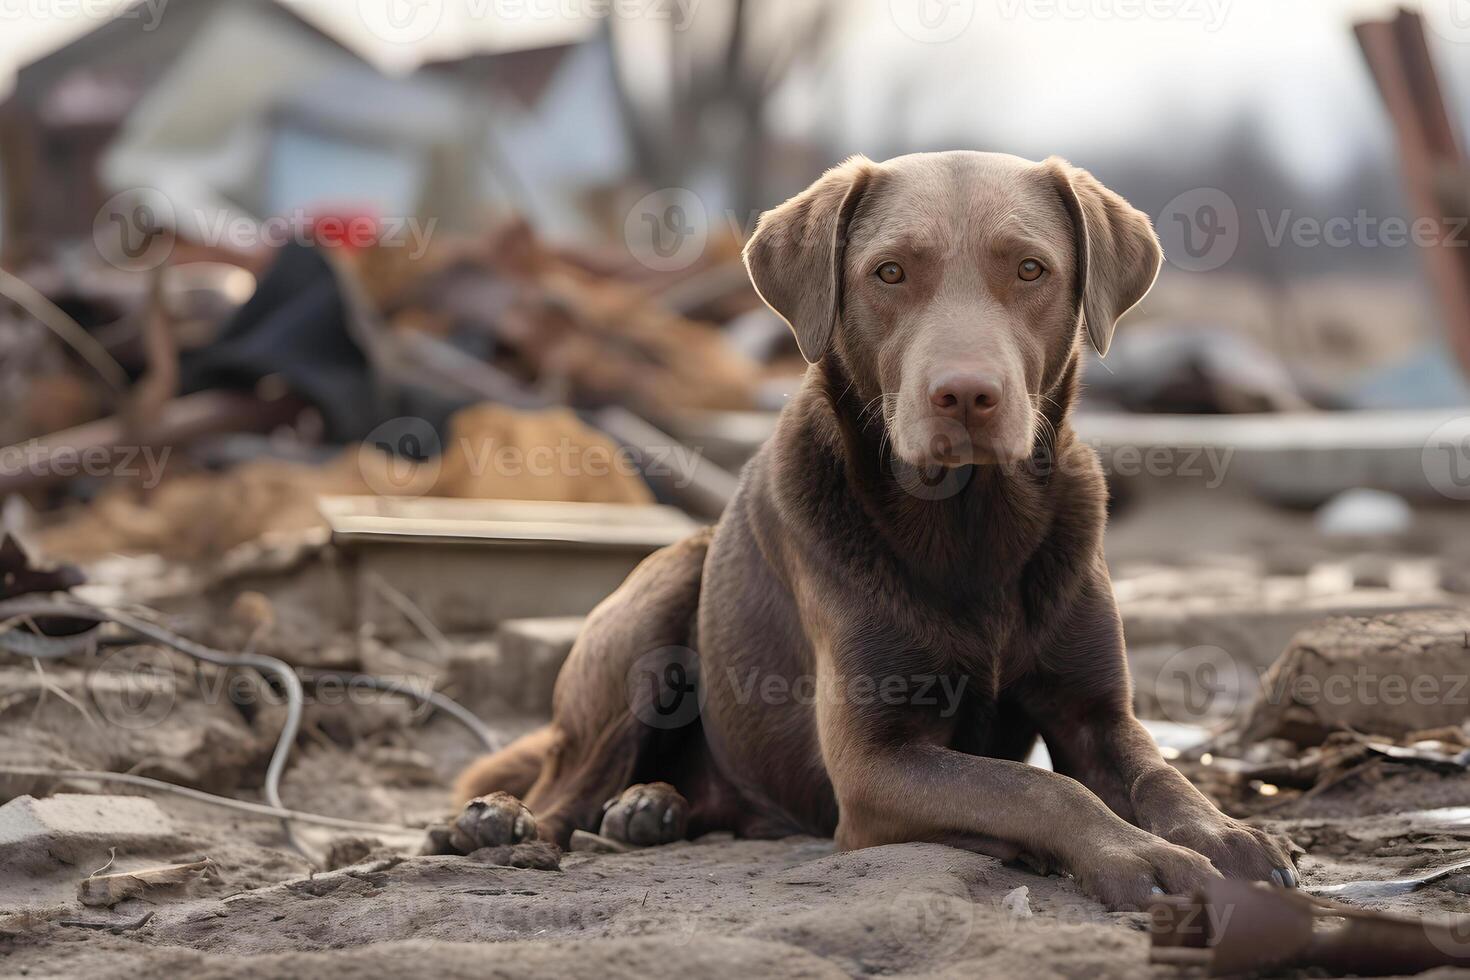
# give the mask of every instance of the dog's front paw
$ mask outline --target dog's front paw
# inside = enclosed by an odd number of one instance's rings
[[[1266,881],[1288,888],[1295,888],[1298,884],[1294,858],[1294,846],[1288,838],[1270,833],[1218,813],[1213,818],[1194,821],[1170,830],[1162,835],[1172,843],[1188,848],[1207,857],[1220,872],[1229,878]]]
[[[470,800],[449,829],[447,843],[454,853],[470,854],[478,850],[516,844],[537,838],[536,818],[519,799],[503,791]]]
[[[670,784],[659,782],[632,786],[605,806],[599,835],[637,847],[660,845],[683,839],[687,832],[689,804]]]
[[[1084,855],[1065,861],[1064,865],[1085,891],[1112,910],[1139,910],[1158,894],[1191,894],[1211,881],[1219,879],[1220,875],[1202,855],[1142,831],[1089,847]]]

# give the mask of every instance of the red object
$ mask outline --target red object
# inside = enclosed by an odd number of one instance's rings
[[[312,240],[320,246],[344,248],[350,251],[358,251],[375,245],[381,237],[382,227],[380,216],[370,208],[334,207],[323,209],[310,215],[309,226]]]

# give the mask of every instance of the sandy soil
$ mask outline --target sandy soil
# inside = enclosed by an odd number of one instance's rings
[[[220,872],[182,892],[126,901],[109,911],[79,908],[70,898],[88,866],[60,866],[25,903],[30,909],[0,916],[0,950],[7,975],[108,977],[186,971],[197,977],[340,975],[832,977],[852,975],[1068,977],[1174,975],[1148,965],[1145,915],[1106,912],[1063,877],[1042,877],[989,858],[937,845],[900,845],[839,855],[828,840],[740,841],[721,836],[622,855],[570,854],[557,872],[522,870],[445,857],[402,857],[390,845],[343,869],[312,874],[304,861],[283,848],[276,824],[171,798],[159,802],[184,831],[149,852],[119,855],[117,870],[210,857]],[[1470,856],[1470,779],[1405,770],[1390,772],[1369,785],[1346,784],[1270,820],[1308,850],[1300,866],[1306,886],[1403,877]],[[438,787],[373,785],[354,752],[328,747],[307,750],[287,791],[287,803],[365,819],[411,819],[440,805]],[[1470,875],[1395,898],[1360,903],[1433,916],[1465,911]],[[463,741],[458,732],[440,723],[404,733],[422,744]],[[314,831],[309,843],[351,855],[353,835]],[[116,934],[67,923],[133,924],[148,910],[155,913],[142,927]],[[1379,813],[1385,795],[1420,813]],[[1029,915],[1017,910],[1016,890],[1024,888]],[[363,841],[358,854],[384,843]]]
[[[897,976],[1166,977],[1178,972],[1149,966],[1146,915],[1106,912],[1063,877],[1042,877],[979,855],[935,845],[901,845],[838,855],[828,840],[740,841],[718,836],[625,855],[567,854],[559,871],[518,870],[459,858],[413,856],[419,835],[370,839],[361,835],[302,828],[302,837],[337,869],[318,872],[284,844],[278,823],[167,796],[156,798],[178,829],[148,847],[119,852],[113,871],[210,858],[218,872],[178,891],[129,900],[110,910],[82,908],[75,900],[77,881],[110,858],[104,846],[36,878],[0,877],[0,975],[31,977],[189,975],[197,978],[322,976],[787,977]],[[15,764],[131,770],[254,800],[279,723],[279,707],[179,698],[157,719],[110,700],[93,667],[51,665],[42,683],[28,662],[0,660],[0,756]],[[1305,887],[1404,878],[1470,858],[1470,779],[1388,761],[1309,797],[1263,795],[1199,766],[1180,765],[1229,811],[1285,831],[1305,849],[1300,868]],[[287,806],[335,816],[419,827],[448,815],[445,786],[478,748],[465,731],[389,697],[347,707],[312,705],[283,792]],[[1435,916],[1470,912],[1470,875],[1461,875],[1395,898],[1360,900],[1362,905]],[[82,781],[0,779],[0,798],[105,789]],[[112,669],[132,670],[132,657],[195,675],[194,669],[142,648],[117,655]],[[537,720],[501,715],[497,727],[509,738]],[[1153,679],[1139,679],[1152,707],[1164,706]],[[206,690],[220,679],[202,670]]]

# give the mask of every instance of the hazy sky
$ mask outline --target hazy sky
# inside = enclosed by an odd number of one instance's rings
[[[1356,149],[1388,139],[1378,103],[1348,27],[1354,16],[1386,14],[1395,4],[1373,0],[842,0],[846,14],[834,59],[821,84],[788,101],[783,115],[798,127],[818,118],[833,123],[856,148],[897,131],[915,145],[978,134],[1019,152],[1113,148],[1137,139],[1159,142],[1161,119],[1180,128],[1178,146],[1246,111],[1256,115],[1293,165],[1322,175],[1342,165]],[[289,0],[294,7],[386,67],[408,68],[424,57],[486,47],[510,47],[588,31],[601,10],[617,16],[646,16],[676,4],[700,17],[700,7],[717,8],[720,0]],[[98,20],[129,5],[123,0],[0,0],[0,89],[7,88],[15,67],[89,29]],[[1470,108],[1470,0],[1424,0],[1436,53],[1463,122]],[[171,0],[147,0],[163,13]]]

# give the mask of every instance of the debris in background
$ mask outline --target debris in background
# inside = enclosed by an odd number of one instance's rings
[[[652,552],[697,534],[699,525],[671,507],[528,501],[458,500],[427,498],[413,500],[366,496],[323,498],[320,505],[331,526],[336,552],[352,562],[360,597],[356,615],[385,643],[422,635],[415,618],[426,618],[444,633],[487,634],[507,619],[584,615],[626,580],[627,575]],[[383,584],[410,600],[422,617],[410,616],[391,602],[379,601]]]
[[[1312,407],[1281,360],[1245,338],[1216,328],[1170,326],[1169,330],[1142,328],[1120,332],[1103,370],[1088,370],[1087,399],[1115,404],[1131,412],[1187,414],[1249,413],[1299,411]]]
[[[170,839],[175,830],[168,817],[152,799],[136,796],[62,794],[40,799],[21,794],[0,807],[0,868],[11,874],[47,874],[60,863],[79,866],[105,859],[111,847],[125,853],[141,853]]]
[[[1470,614],[1451,609],[1363,618],[1347,617],[1331,619],[1303,630],[1261,680],[1261,692],[1243,728],[1242,738],[1246,743],[1281,737],[1301,745],[1319,745],[1334,731],[1352,731],[1395,738],[1424,729],[1459,726],[1466,718],[1466,678],[1470,676]]]
[[[201,861],[133,871],[91,875],[78,883],[78,900],[84,905],[92,907],[110,907],[128,899],[141,897],[155,890],[182,888],[215,868],[212,862],[207,859]]]
[[[1023,885],[1007,893],[1001,900],[1001,906],[1017,920],[1024,920],[1032,918],[1032,914],[1029,901],[1029,886]]]
[[[1414,517],[1412,509],[1404,499],[1396,494],[1365,488],[1356,488],[1342,491],[1323,504],[1316,514],[1317,527],[1325,537],[1346,537],[1386,539],[1407,534],[1412,529]]]
[[[419,329],[485,352],[485,359],[526,383],[580,408],[621,404],[657,422],[685,409],[749,409],[760,377],[756,363],[739,354],[712,325],[688,320],[657,305],[638,287],[587,271],[540,243],[528,225],[513,222],[478,240],[440,246],[422,261],[423,271],[398,294],[384,298],[384,317],[400,329]]]
[[[493,404],[480,404],[460,411],[450,419],[447,444],[440,471],[430,495],[440,497],[631,504],[651,504],[654,497],[639,476],[632,457],[610,439],[582,423],[566,408],[554,408],[537,412],[517,411]]]
[[[569,850],[574,853],[610,854],[625,853],[636,849],[631,845],[581,829],[577,829],[572,832],[569,843]]]
[[[35,538],[48,555],[82,562],[114,553],[146,552],[184,561],[215,557],[265,534],[323,526],[316,500],[322,495],[421,494],[460,498],[495,498],[627,504],[651,503],[652,496],[621,448],[562,409],[528,414],[489,404],[467,408],[449,420],[449,440],[442,455],[416,459],[391,456],[376,445],[364,444],[318,466],[267,458],[246,462],[222,473],[188,472],[166,477],[157,488],[140,495],[123,486],[111,488],[89,507],[36,531]]]
[[[1461,924],[1422,920],[1336,904],[1298,891],[1273,888],[1261,884],[1220,879],[1190,897],[1164,896],[1150,905],[1151,963],[1205,969],[1209,976],[1226,976],[1258,971],[1275,972],[1288,969],[1322,969],[1333,975],[1383,976],[1414,974],[1440,966],[1470,966],[1470,948],[1462,939]]]
[[[1357,881],[1316,887],[1312,890],[1319,896],[1331,896],[1358,901],[1382,899],[1406,894],[1440,882],[1470,874],[1470,861],[1461,861],[1449,865],[1436,868],[1409,878],[1381,881]]]
[[[1470,376],[1470,259],[1459,236],[1470,204],[1462,191],[1470,165],[1460,145],[1432,58],[1419,13],[1401,8],[1391,21],[1367,21],[1356,24],[1355,34],[1392,121],[1398,140],[1399,163],[1410,205],[1416,213],[1441,225],[1433,246],[1417,250],[1426,262],[1429,279],[1438,293],[1450,345],[1458,358],[1462,371]]]
[[[0,600],[32,593],[66,591],[85,582],[85,576],[73,565],[64,564],[47,567],[39,565],[15,535],[0,530]]]
[[[112,474],[146,483],[169,461],[172,447],[186,447],[206,437],[225,433],[267,431],[290,420],[300,409],[293,399],[235,392],[209,391],[176,399],[160,407],[145,443],[129,435],[129,424],[120,416],[109,417],[0,449],[0,495],[36,488],[83,477],[101,477]]]

